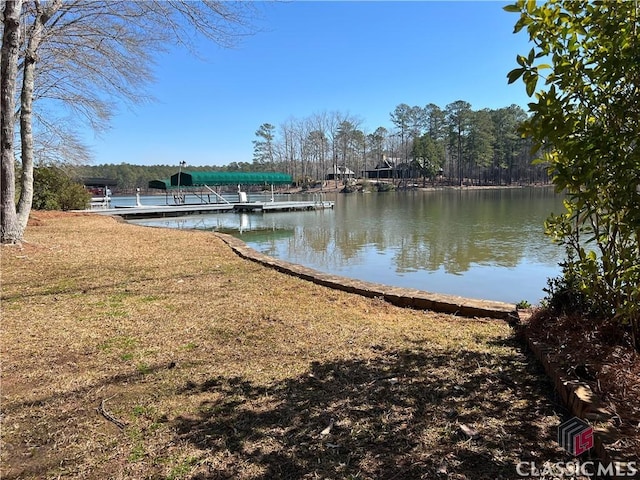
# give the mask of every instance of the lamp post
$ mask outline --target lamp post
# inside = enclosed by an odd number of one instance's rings
[[[178,197],[179,203],[184,203],[184,200],[182,196],[181,187],[181,173],[182,167],[186,166],[186,161],[185,160],[179,162],[178,184]]]

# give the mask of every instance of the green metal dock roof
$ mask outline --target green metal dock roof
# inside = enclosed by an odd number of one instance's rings
[[[167,190],[171,188],[171,184],[170,180],[153,180],[148,182],[148,188],[154,189]]]
[[[166,190],[180,186],[186,187],[191,186],[202,186],[206,185],[210,186],[233,185],[276,185],[291,184],[293,181],[292,176],[284,173],[272,172],[235,172],[213,171],[208,172],[204,171],[191,171],[173,174],[170,179],[149,181],[148,188]]]
[[[230,185],[240,184],[245,185],[250,184],[254,185],[259,184],[273,185],[280,184],[288,184],[292,183],[292,178],[289,174],[270,172],[218,172],[194,171],[177,173],[171,176],[171,185],[173,186]]]

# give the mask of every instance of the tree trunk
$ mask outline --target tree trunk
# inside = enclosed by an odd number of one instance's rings
[[[15,124],[14,119],[16,82],[20,42],[20,14],[22,6],[22,0],[7,0],[5,4],[3,25],[4,31],[2,43],[1,64],[0,68],[1,72],[0,127],[1,132],[0,149],[1,160],[0,217],[0,240],[2,244],[19,243],[22,239],[24,231],[20,229],[15,202],[15,151],[14,147],[15,135]]]
[[[27,41],[23,70],[23,79],[21,95],[20,124],[20,130],[22,157],[21,191],[17,209],[18,224],[23,234],[26,227],[32,206],[33,194],[34,143],[32,126],[33,122],[33,103],[37,58],[38,50],[42,42],[44,25],[48,22],[52,15],[59,10],[62,4],[62,0],[55,0],[44,8],[38,4],[32,30]]]
[[[31,32],[27,41],[23,70],[23,78],[21,96],[20,123],[20,130],[22,157],[21,191],[17,209],[18,221],[20,229],[25,231],[32,205],[33,193],[34,144],[32,127],[33,97],[38,49],[42,40],[43,24],[46,20],[42,11],[38,11]]]

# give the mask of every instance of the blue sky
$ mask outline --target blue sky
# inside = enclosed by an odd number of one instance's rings
[[[244,39],[234,49],[224,49],[212,43],[200,43],[200,59],[180,49],[159,57],[155,72],[157,79],[148,89],[157,101],[130,109],[123,107],[114,118],[111,129],[99,137],[89,136],[88,142],[95,157],[94,164],[123,162],[142,165],[177,164],[184,159],[191,165],[223,165],[236,161],[252,162],[254,133],[263,122],[278,126],[292,119],[304,119],[321,112],[342,112],[361,119],[360,129],[369,133],[382,126],[391,130],[390,113],[401,103],[424,106],[432,102],[442,107],[456,100],[469,101],[473,109],[498,108],[516,104],[526,109],[528,99],[521,84],[507,85],[506,73],[515,67],[515,55],[528,53],[530,47],[525,33],[512,34],[518,15],[502,11],[503,2],[412,1],[396,2],[311,2],[295,1],[260,4],[261,18],[254,22],[260,31]]]

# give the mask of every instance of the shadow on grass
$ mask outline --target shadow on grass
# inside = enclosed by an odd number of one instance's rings
[[[188,382],[179,395],[204,395],[198,413],[190,417],[177,417],[175,426],[180,440],[190,442],[202,452],[194,479],[234,478],[245,479],[342,478],[408,479],[427,478],[480,479],[517,478],[515,464],[519,461],[552,460],[560,455],[554,440],[558,417],[553,409],[551,387],[539,370],[522,354],[494,356],[471,351],[389,350],[383,347],[372,347],[374,357],[313,364],[305,375],[266,387],[256,385],[241,378],[218,376],[199,384]]]

